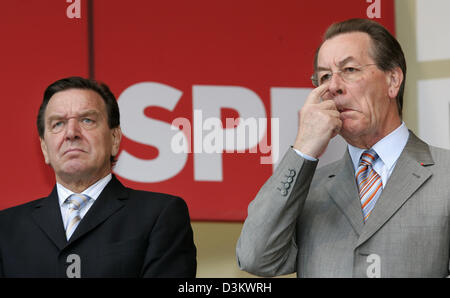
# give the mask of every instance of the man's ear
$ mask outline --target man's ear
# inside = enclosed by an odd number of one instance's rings
[[[115,128],[114,127],[111,131],[112,141],[112,149],[111,154],[112,156],[116,156],[118,153],[120,147],[121,137],[122,139],[122,134],[120,126]]]
[[[400,67],[396,67],[388,72],[388,88],[389,86],[388,92],[389,96],[392,100],[396,98],[399,91],[402,83],[404,79],[403,73]]]
[[[47,147],[43,138],[40,138],[40,142],[41,150],[43,154],[45,161],[46,164],[50,164],[49,155],[47,149]]]

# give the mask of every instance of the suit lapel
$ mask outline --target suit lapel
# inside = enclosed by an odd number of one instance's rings
[[[329,181],[325,186],[330,196],[337,206],[344,214],[351,224],[355,232],[360,235],[363,228],[363,217],[359,198],[355,180],[354,171],[350,155],[347,150],[343,158],[339,161],[337,165],[329,175]]]
[[[36,204],[33,208],[31,215],[34,220],[60,250],[67,244],[64,227],[56,189],[56,185],[48,197],[43,199]]]
[[[69,240],[68,245],[75,241],[98,226],[125,205],[125,200],[129,197],[125,187],[120,183],[114,175],[111,180],[94,203],[81,221]]]
[[[394,170],[386,186],[383,191],[365,225],[356,247],[362,244],[381,228],[416,191],[422,184],[430,178],[432,174],[425,166],[435,164],[430,153],[428,145],[423,142],[419,139],[410,131],[410,137],[404,149],[397,162]]]

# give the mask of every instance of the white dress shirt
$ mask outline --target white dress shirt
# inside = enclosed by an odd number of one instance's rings
[[[375,150],[379,157],[374,163],[373,168],[381,177],[383,189],[392,173],[396,163],[407,142],[409,136],[409,132],[404,122],[402,124],[388,135],[371,147]],[[358,169],[360,157],[366,149],[358,148],[348,144],[348,148],[353,164],[355,171]],[[302,153],[297,149],[293,148],[299,155],[306,159],[313,161],[317,160],[317,159]]]
[[[99,180],[81,193],[84,194],[91,198],[81,210],[80,212],[80,216],[82,219],[93,204],[103,190],[112,178],[112,174],[109,174],[103,178]],[[63,222],[65,227],[68,218],[69,206],[65,201],[68,197],[74,193],[58,183],[56,183],[57,191]]]

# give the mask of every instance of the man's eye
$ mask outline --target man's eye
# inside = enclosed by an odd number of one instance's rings
[[[52,128],[57,128],[62,126],[63,125],[63,121],[57,121],[56,123],[55,121],[52,125]]]
[[[358,69],[354,67],[348,67],[344,68],[343,72],[346,73],[353,73],[358,71]]]
[[[83,118],[82,121],[82,123],[87,124],[93,124],[94,122],[95,121],[89,118]]]
[[[331,78],[331,74],[325,74],[319,77],[321,78],[319,80],[321,84],[326,82],[327,81]]]

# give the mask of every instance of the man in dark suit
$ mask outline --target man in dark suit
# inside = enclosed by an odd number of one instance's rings
[[[56,184],[50,196],[15,207],[0,211],[0,277],[196,277],[196,250],[187,206],[182,199],[171,195],[133,190],[122,185],[111,172],[115,156],[118,152],[121,138],[119,109],[115,98],[107,86],[85,78],[73,77],[56,81],[47,88],[38,115],[37,123],[44,160],[55,170]]]

